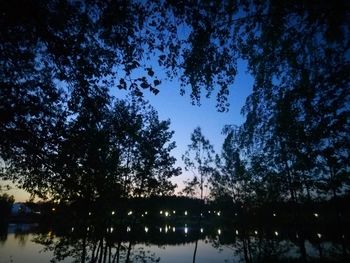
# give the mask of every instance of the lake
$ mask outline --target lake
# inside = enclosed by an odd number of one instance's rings
[[[209,225],[203,224],[199,227],[184,224],[170,225],[130,225],[111,227],[102,230],[97,226],[54,228],[37,224],[5,224],[1,227],[0,244],[0,263],[11,262],[25,263],[38,262],[162,262],[170,263],[187,262],[201,262],[205,263],[222,262],[350,262],[349,251],[348,229],[342,233],[337,233],[328,228],[322,232],[310,229],[303,231],[297,231],[289,229],[253,228],[244,228],[233,225]]]

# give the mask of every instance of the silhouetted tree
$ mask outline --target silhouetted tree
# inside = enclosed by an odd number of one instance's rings
[[[188,149],[182,157],[184,162],[186,171],[192,172],[193,176],[193,180],[187,183],[187,187],[191,187],[195,188],[190,193],[199,191],[200,199],[203,200],[204,194],[204,187],[207,183],[208,178],[213,172],[213,161],[214,163],[213,157],[214,151],[213,147],[210,143],[204,136],[201,131],[201,127],[197,127],[191,135],[191,142],[188,146]]]
[[[243,110],[247,118],[241,129],[242,146],[249,150],[252,155],[263,156],[268,160],[274,160],[269,169],[275,172],[277,182],[284,177],[284,188],[289,192],[285,197],[295,201],[306,195],[311,198],[316,186],[320,181],[320,175],[329,182],[335,177],[327,166],[326,149],[333,149],[333,163],[339,165],[334,174],[342,174],[342,183],[337,180],[337,186],[332,188],[342,193],[346,189],[345,178],[349,176],[348,168],[349,152],[348,136],[349,132],[349,97],[349,78],[345,73],[349,68],[349,59],[346,54],[349,49],[349,5],[345,1],[334,4],[322,2],[313,2],[305,3],[290,1],[280,3],[269,1],[260,4],[255,1],[248,1],[242,6],[252,12],[250,16],[240,19],[237,26],[241,33],[240,49],[248,61],[250,70],[255,78],[253,92],[248,98]]]
[[[246,169],[246,165],[240,156],[240,151],[238,147],[237,133],[234,127],[226,127],[225,131],[227,135],[223,144],[221,154],[216,157],[217,172],[212,174],[210,178],[211,190],[211,195],[217,199],[219,198],[230,197],[235,202],[244,202],[249,201],[253,191],[252,185],[253,183],[253,179]]]
[[[171,151],[176,146],[171,140],[173,132],[169,130],[170,121],[160,121],[155,110],[145,102],[133,99],[129,101],[114,100],[108,95],[107,90],[96,89],[95,91],[90,88],[88,93],[83,96],[79,96],[79,107],[74,103],[74,109],[68,108],[66,118],[59,135],[59,139],[54,146],[55,152],[48,159],[48,163],[38,163],[38,167],[24,159],[23,162],[27,162],[26,166],[18,167],[14,163],[6,166],[4,177],[23,182],[22,187],[34,194],[38,192],[43,196],[48,196],[63,201],[75,202],[80,200],[87,205],[91,203],[99,203],[99,209],[105,213],[111,210],[103,209],[110,207],[112,203],[122,197],[145,195],[171,194],[175,187],[168,179],[180,173],[180,168],[173,167],[176,159],[171,156]],[[31,158],[23,155],[23,158]],[[27,171],[24,167],[30,167]],[[19,171],[13,174],[12,171]]]
[[[4,220],[10,215],[12,206],[14,202],[14,196],[10,195],[3,191],[3,187],[1,185],[0,187],[0,212],[2,216],[1,217],[0,224]]]

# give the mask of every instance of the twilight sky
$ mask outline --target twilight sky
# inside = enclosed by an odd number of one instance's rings
[[[170,82],[163,79],[161,72],[159,75],[163,83],[159,86],[160,92],[156,95],[152,94],[147,91],[143,95],[158,112],[161,120],[171,119],[171,129],[175,131],[173,138],[176,142],[177,147],[171,153],[177,158],[177,166],[183,167],[183,163],[181,159],[182,154],[186,151],[187,146],[190,142],[190,135],[197,126],[200,126],[204,135],[214,146],[216,152],[219,153],[224,137],[221,133],[223,126],[227,124],[234,124],[238,125],[242,123],[244,119],[240,112],[246,98],[252,92],[253,78],[246,72],[247,68],[245,62],[239,60],[238,67],[238,73],[234,84],[231,88],[229,97],[230,107],[228,112],[221,113],[216,110],[216,93],[213,92],[212,97],[208,99],[204,95],[201,101],[201,106],[192,106],[188,92],[183,96],[179,95],[180,83],[174,80]],[[14,195],[17,202],[21,202],[27,200],[29,195],[22,190],[14,188],[7,193]],[[178,185],[177,193],[182,189],[182,182],[191,177],[183,168],[183,174],[171,180]],[[111,94],[119,98],[123,98],[126,93],[115,89],[111,89]]]

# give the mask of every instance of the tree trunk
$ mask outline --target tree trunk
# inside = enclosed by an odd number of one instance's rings
[[[301,237],[299,242],[299,246],[300,250],[301,261],[305,263],[307,262],[307,254],[305,246],[305,239],[302,237]]]
[[[196,256],[198,244],[198,237],[196,240],[194,252],[193,257],[193,261],[191,262],[195,263],[196,259]]]
[[[86,239],[87,233],[85,229],[84,233],[83,242],[82,246],[83,245],[82,255],[81,258],[81,262],[84,263],[85,263],[86,255]]]
[[[130,256],[132,243],[130,240],[128,247],[126,259],[125,263],[129,263],[130,260]]]
[[[103,263],[106,263],[107,256],[107,252],[108,246],[107,240],[106,239],[106,243],[103,254],[104,254],[103,257]]]
[[[100,242],[101,246],[99,258],[99,263],[102,263],[103,256],[104,246],[103,238],[101,238]]]

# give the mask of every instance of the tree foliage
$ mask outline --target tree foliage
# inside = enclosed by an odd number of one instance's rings
[[[349,105],[350,101],[349,76],[349,34],[350,5],[347,1],[332,3],[325,1],[238,1],[234,4],[224,1],[219,4],[212,3],[199,7],[203,14],[222,14],[207,20],[215,24],[214,32],[222,32],[221,38],[212,33],[213,46],[221,39],[220,46],[231,45],[230,51],[248,62],[248,70],[254,78],[253,91],[242,110],[246,120],[240,128],[235,140],[247,163],[247,169],[252,171],[249,181],[255,184],[254,194],[260,193],[268,199],[268,193],[278,193],[275,199],[283,198],[298,201],[318,196],[334,196],[346,193],[349,186],[349,150],[350,118]],[[231,8],[219,9],[226,5]]]
[[[95,93],[85,98],[79,111],[67,116],[61,130],[55,130],[55,135],[59,138],[51,144],[53,149],[43,148],[41,154],[46,157],[46,162],[32,163],[32,148],[24,147],[22,156],[14,155],[9,161],[2,176],[17,182],[26,190],[41,197],[49,196],[62,201],[71,201],[82,200],[94,202],[103,202],[129,196],[168,194],[173,193],[175,186],[168,180],[180,173],[180,168],[173,167],[176,159],[170,155],[176,144],[170,141],[174,132],[169,130],[170,121],[160,121],[156,111],[145,102],[133,99],[129,101],[121,100],[112,100],[107,93]]]

